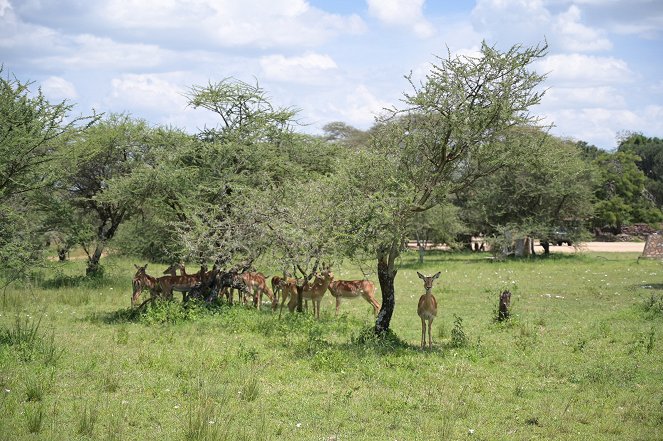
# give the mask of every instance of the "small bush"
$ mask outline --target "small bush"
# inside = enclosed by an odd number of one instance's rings
[[[663,315],[663,295],[650,294],[652,295],[644,301],[643,306],[644,311],[650,315],[654,316],[658,316]]]
[[[468,338],[464,330],[462,322],[462,318],[454,314],[454,324],[453,328],[451,332],[451,339],[450,346],[456,348],[465,347],[468,342]]]
[[[43,426],[44,417],[43,405],[38,406],[29,406],[26,410],[25,414],[26,422],[27,429],[29,433],[34,434],[40,433]]]
[[[13,327],[7,328],[0,328],[0,345],[6,345],[14,348],[17,352],[20,360],[26,362],[30,362],[35,360],[39,356],[43,357],[44,364],[49,365],[53,365],[58,361],[64,350],[58,350],[55,344],[55,336],[52,334],[50,339],[45,340],[42,336],[39,331],[43,314],[37,320],[27,317],[24,319],[17,315]]]
[[[93,436],[95,427],[98,419],[98,408],[88,405],[86,405],[80,413],[78,422],[77,427],[77,433],[84,436],[91,437]]]

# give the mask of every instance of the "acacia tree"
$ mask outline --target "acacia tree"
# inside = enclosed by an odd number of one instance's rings
[[[7,273],[9,282],[18,277],[38,258],[41,247],[40,235],[43,231],[33,198],[34,194],[43,192],[65,175],[64,166],[72,150],[66,141],[88,129],[98,119],[97,115],[72,117],[73,104],[64,101],[54,104],[48,101],[40,89],[34,90],[32,82],[25,82],[4,73],[0,64],[0,271]]]
[[[428,210],[415,213],[410,222],[408,230],[408,240],[415,239],[419,255],[419,263],[423,263],[426,249],[429,245],[440,244],[444,244],[455,246],[455,238],[463,229],[463,225],[459,218],[458,208],[452,204],[448,203],[437,205]]]
[[[571,142],[555,137],[537,129],[517,128],[506,137],[506,142],[530,144],[531,154],[517,157],[512,167],[500,170],[479,182],[477,186],[460,194],[457,199],[462,202],[462,217],[472,229],[490,235],[498,234],[505,228],[509,231],[540,238],[547,254],[548,248],[546,240],[556,228],[567,228],[568,238],[575,242],[582,237],[582,223],[591,217],[595,168],[589,163],[582,159],[580,150]]]
[[[650,138],[638,133],[630,133],[620,140],[618,151],[625,151],[635,153],[640,158],[637,162],[638,168],[643,171],[647,179],[646,187],[649,192],[656,200],[656,204],[659,208],[663,207],[663,139],[655,137]]]
[[[503,53],[483,42],[479,56],[449,56],[439,59],[421,84],[408,77],[412,90],[404,95],[402,109],[393,108],[381,118],[373,131],[372,156],[364,156],[366,163],[349,168],[345,179],[353,184],[346,189],[369,201],[355,224],[364,247],[370,245],[377,258],[377,271],[382,293],[382,308],[376,320],[375,331],[380,335],[388,331],[395,306],[394,281],[397,273],[396,260],[401,252],[409,222],[416,213],[425,211],[444,202],[448,196],[472,185],[478,180],[514,163],[514,156],[527,154],[528,145],[502,143],[510,128],[536,123],[536,118],[529,114],[530,107],[538,103],[543,93],[535,89],[545,77],[529,70],[531,64],[546,54],[547,46],[525,47],[515,46]]]
[[[257,83],[253,85],[234,79],[225,79],[205,86],[193,86],[188,93],[189,105],[211,111],[218,115],[220,122],[216,127],[204,129],[199,135],[201,142],[195,151],[183,152],[174,159],[185,166],[195,166],[196,185],[181,203],[184,214],[175,225],[179,235],[184,242],[189,257],[202,260],[211,260],[223,265],[254,260],[270,247],[270,219],[276,214],[276,193],[283,182],[302,179],[309,174],[318,172],[326,155],[319,149],[325,145],[311,137],[293,134],[291,129],[297,111],[289,108],[278,108],[272,104],[268,95]],[[318,152],[319,162],[309,161],[313,153]]]
[[[140,201],[129,198],[113,198],[110,191],[120,179],[130,176],[134,170],[149,159],[150,144],[149,139],[150,129],[145,121],[132,119],[126,115],[112,114],[86,132],[72,140],[72,146],[78,152],[68,165],[68,175],[56,185],[53,197],[58,199],[54,205],[68,214],[52,221],[60,232],[75,235],[88,257],[86,274],[91,275],[98,274],[101,269],[100,258],[108,243],[114,236],[121,224],[136,211]]]
[[[637,162],[642,159],[634,153],[629,151],[618,151],[613,153],[603,153],[594,161],[599,171],[598,185],[595,192],[597,200],[595,207],[595,215],[593,219],[593,226],[599,228],[609,228],[616,232],[620,232],[621,226],[633,223],[645,223],[654,224],[663,221],[663,212],[657,206],[654,198],[646,188],[647,178],[643,171],[637,167]]]

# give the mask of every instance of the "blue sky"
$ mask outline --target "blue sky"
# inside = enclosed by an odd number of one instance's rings
[[[538,72],[548,72],[544,102],[531,111],[545,119],[556,135],[585,141],[605,149],[616,148],[618,135],[631,130],[663,138],[663,1],[659,0],[427,0],[87,0],[0,0],[0,62],[4,64],[4,75],[15,74],[19,79],[34,81],[52,101],[66,99],[77,104],[76,112],[125,112],[153,123],[176,126],[192,132],[218,122],[214,115],[187,107],[183,94],[192,86],[234,77],[249,82],[258,81],[276,105],[300,108],[301,131],[318,133],[327,122],[341,121],[366,130],[383,107],[396,104],[408,87],[404,74],[423,77],[438,54],[476,54],[483,40],[504,50],[515,44],[534,45],[547,40],[550,53],[534,67]]]

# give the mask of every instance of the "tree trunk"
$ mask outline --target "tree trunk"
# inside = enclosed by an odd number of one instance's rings
[[[296,286],[297,296],[297,301],[296,310],[299,314],[303,312],[303,292],[304,286],[302,283],[301,287],[297,282]]]
[[[399,254],[399,249],[398,242],[394,241],[388,252],[379,253],[378,257],[377,272],[382,294],[382,305],[376,320],[375,329],[375,333],[379,336],[384,336],[389,329],[390,323],[395,307],[395,295],[394,282],[397,271],[395,268],[394,263]]]
[[[425,243],[419,242],[418,240],[417,244],[418,248],[419,260],[419,264],[423,264],[424,262],[425,247]]]
[[[544,255],[548,255],[550,252],[550,245],[548,241],[546,240],[542,241],[540,241],[540,245],[541,245],[544,251]]]
[[[59,248],[58,251],[58,258],[60,262],[63,262],[67,260],[68,250],[69,249],[63,248]]]
[[[88,257],[86,272],[86,276],[92,276],[100,274],[101,270],[100,260],[103,250],[103,244],[99,243],[96,247],[94,253]]]

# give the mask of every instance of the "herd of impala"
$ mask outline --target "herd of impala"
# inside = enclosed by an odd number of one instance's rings
[[[259,272],[245,271],[222,271],[215,267],[209,272],[204,264],[196,274],[187,274],[184,264],[178,263],[168,267],[160,277],[153,277],[146,273],[147,265],[142,266],[134,265],[137,270],[132,281],[133,290],[131,300],[132,307],[136,306],[143,291],[148,291],[150,295],[138,308],[155,299],[172,299],[174,291],[182,292],[184,302],[193,298],[201,298],[209,302],[219,296],[224,296],[229,303],[233,304],[233,292],[237,289],[241,303],[246,304],[247,295],[252,297],[254,306],[259,309],[265,294],[270,300],[274,312],[280,303],[279,318],[286,303],[290,312],[294,312],[298,299],[298,290],[301,290],[302,300],[312,300],[315,317],[319,319],[321,299],[327,290],[336,299],[336,315],[338,313],[341,300],[362,297],[373,306],[375,316],[381,308],[375,297],[375,284],[368,280],[335,280],[330,267],[323,266],[323,270],[313,276],[312,282],[301,282],[294,278],[273,276],[269,287],[266,276]],[[439,277],[439,272],[429,277],[416,273],[424,282],[425,293],[419,299],[417,311],[422,323],[421,348],[426,347],[426,323],[428,332],[428,346],[432,349],[432,336],[431,329],[432,323],[437,314],[437,302],[432,293],[433,281]]]

